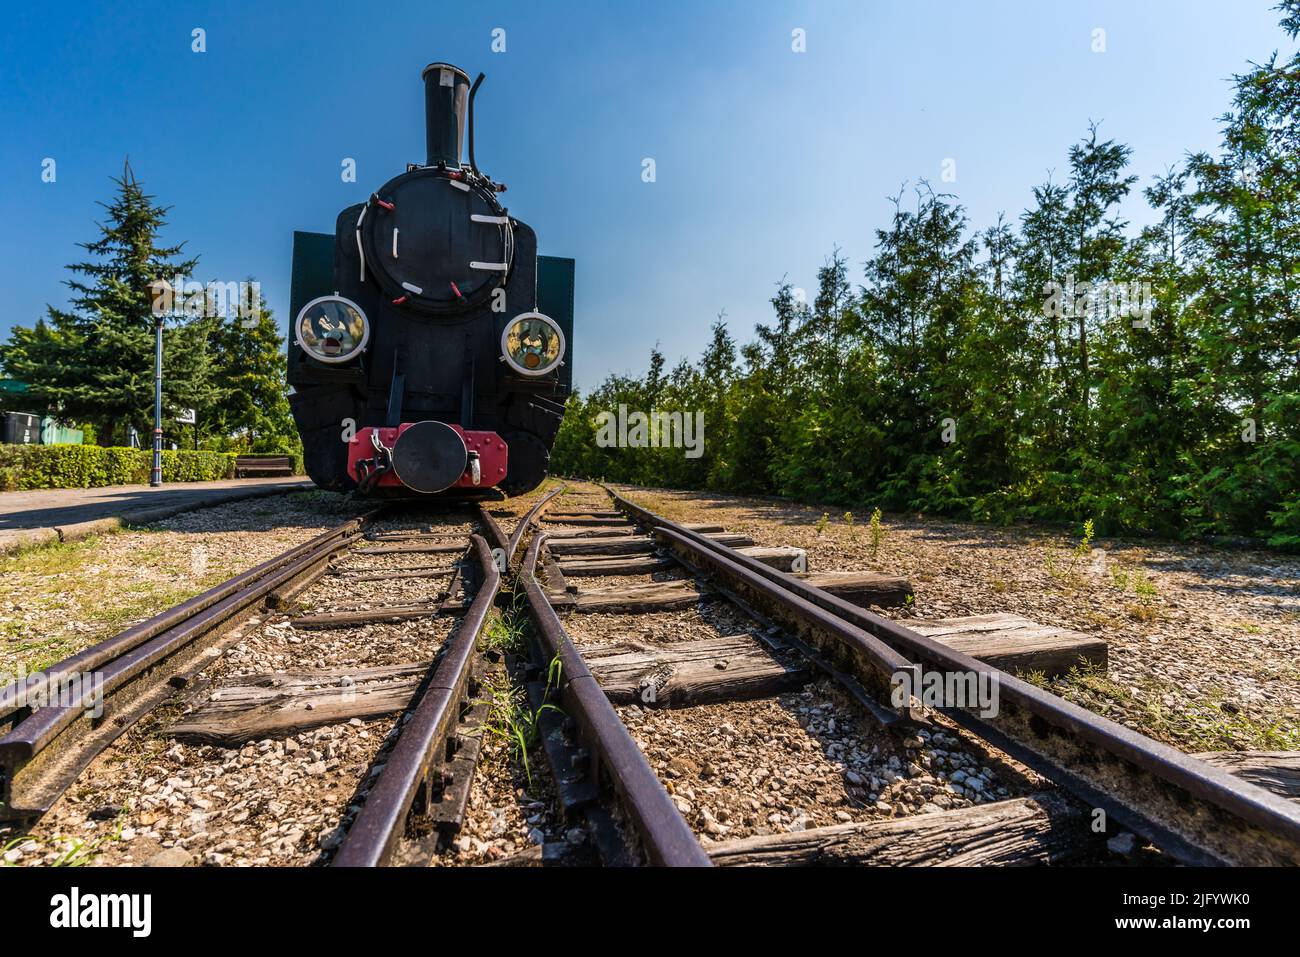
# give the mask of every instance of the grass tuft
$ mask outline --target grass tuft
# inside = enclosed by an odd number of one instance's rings
[[[1300,750],[1300,727],[1293,718],[1269,713],[1250,713],[1232,702],[1224,689],[1212,689],[1196,701],[1185,706],[1173,707],[1164,702],[1179,690],[1173,683],[1149,678],[1137,679],[1137,685],[1125,686],[1113,681],[1100,666],[1089,663],[1073,667],[1068,674],[1054,682],[1052,690],[1098,713],[1116,720],[1187,752],[1231,750]]]

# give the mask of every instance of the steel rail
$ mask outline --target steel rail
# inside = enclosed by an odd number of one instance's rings
[[[719,576],[731,587],[720,589],[726,597],[738,599],[746,612],[758,611],[750,606],[761,606],[761,612],[786,628],[796,646],[816,665],[840,682],[885,726],[910,716],[910,697],[905,690],[919,686],[921,674],[917,665],[879,639],[732,560],[727,553],[700,550],[673,529],[657,528],[654,533],[666,539],[675,557],[693,571],[716,580]],[[900,689],[897,707],[891,707],[896,689]]]
[[[531,524],[536,521],[544,509],[554,497],[564,490],[565,486],[561,484],[547,492],[528,512],[518,523],[513,530],[506,547],[506,560],[508,566],[513,566],[522,540]]]
[[[666,543],[693,556],[718,555],[870,634],[931,673],[988,676],[997,684],[997,714],[985,715],[978,704],[940,707],[936,709],[1186,863],[1206,865],[1300,865],[1300,809],[1277,795],[1074,704],[1029,683],[721,545],[647,510],[605,485],[605,489],[624,512],[662,534]]]
[[[598,855],[607,866],[632,866],[636,855],[610,813],[597,799],[597,780],[587,776],[590,750],[566,731],[572,724],[559,709],[550,710],[545,707],[551,689],[533,678],[545,669],[539,654],[506,654],[507,668],[515,687],[524,692],[536,718],[541,747],[551,771],[556,792],[556,800],[565,816],[579,815],[584,818]],[[479,505],[480,519],[490,544],[495,543],[503,557],[509,545],[508,539],[486,507]],[[562,844],[541,847],[544,860],[564,861],[568,856],[570,848]],[[526,528],[539,513],[544,503],[538,502],[525,518],[522,527]],[[536,642],[531,642],[532,648],[540,652]],[[517,590],[518,579],[516,575],[512,581]]]
[[[593,748],[593,775],[604,769],[621,799],[622,804],[638,834],[650,863],[661,866],[711,866],[710,860],[588,668],[536,580],[536,563],[545,535],[540,533],[531,540],[519,576],[542,648],[548,659],[561,661],[559,692],[564,712],[575,721],[584,740]]]
[[[6,700],[20,705],[10,713],[12,728],[0,738],[0,818],[29,819],[44,814],[84,768],[115,739],[174,690],[162,680],[194,664],[210,643],[235,625],[256,603],[283,589],[299,585],[323,572],[333,554],[354,542],[373,513],[341,525],[147,621],[53,666],[36,685],[48,696],[64,681],[81,693],[78,701],[46,704],[25,715],[21,691]],[[84,675],[94,676],[88,690],[80,677]]]
[[[509,546],[509,542],[499,524],[482,503],[478,504],[479,520],[483,527],[483,536],[488,543],[489,547],[495,550],[499,548],[504,555]]]
[[[199,613],[245,588],[255,581],[307,553],[360,529],[376,513],[372,513],[344,523],[280,554],[269,560],[125,630],[117,635],[81,651],[53,665],[44,672],[13,681],[0,689],[0,720],[6,719],[24,707],[22,702],[63,676],[88,673],[173,627],[192,618]]]
[[[476,645],[500,587],[501,576],[489,545],[481,535],[473,534],[470,549],[477,559],[481,580],[471,606],[461,620],[454,636],[442,647],[423,692],[376,781],[332,861],[334,867],[371,867],[392,865],[415,807],[432,808],[446,780],[444,766],[452,757],[455,734],[472,689]]]

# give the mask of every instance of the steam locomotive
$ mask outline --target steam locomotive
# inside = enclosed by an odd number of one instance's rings
[[[499,197],[507,189],[477,168],[474,149],[474,102],[484,75],[471,84],[465,71],[446,63],[432,63],[423,69],[427,157],[338,215],[334,234],[294,232],[291,307],[294,317],[287,358],[291,408],[303,443],[305,470],[319,487],[384,496],[468,495],[497,486],[513,496],[533,489],[543,480],[571,384],[574,261],[538,255],[535,231],[507,211]],[[468,161],[461,161],[468,126]]]

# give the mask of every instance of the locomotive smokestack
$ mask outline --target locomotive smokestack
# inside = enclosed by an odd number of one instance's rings
[[[451,168],[459,168],[465,129],[469,83],[468,75],[458,68],[446,63],[433,63],[423,68],[422,77],[425,87],[427,166],[435,166],[440,162]]]

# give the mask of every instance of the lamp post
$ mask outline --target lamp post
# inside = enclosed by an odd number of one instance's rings
[[[151,468],[149,486],[158,488],[162,483],[162,383],[163,351],[163,326],[168,314],[176,315],[175,291],[166,279],[155,279],[149,284],[152,300],[152,311],[155,322],[154,419]]]
[[[162,373],[163,351],[163,317],[159,314],[155,319],[155,376],[153,450],[150,487],[159,487],[162,483],[161,451],[162,447]]]

